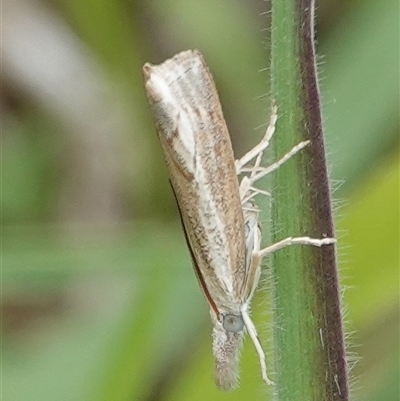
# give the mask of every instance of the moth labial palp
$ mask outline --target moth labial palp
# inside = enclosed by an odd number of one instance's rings
[[[333,243],[334,239],[288,238],[261,250],[261,235],[258,223],[258,210],[254,202],[255,195],[266,193],[253,186],[257,181],[278,168],[308,144],[308,141],[302,142],[269,167],[261,167],[261,158],[273,135],[277,118],[277,108],[273,105],[271,119],[266,134],[259,144],[235,162],[230,138],[212,76],[201,54],[197,51],[188,50],[178,54],[158,66],[147,63],[143,67],[146,93],[150,104],[159,138],[169,172],[171,183],[180,214],[185,235],[196,275],[209,307],[213,327],[213,352],[215,360],[215,381],[222,390],[231,390],[238,386],[238,367],[241,345],[246,330],[254,344],[260,361],[262,377],[266,383],[272,384],[267,375],[265,355],[255,327],[250,317],[250,304],[260,278],[262,258],[268,254],[289,245],[301,243],[319,246]],[[239,185],[238,174],[244,175]],[[253,160],[253,166],[248,167]]]

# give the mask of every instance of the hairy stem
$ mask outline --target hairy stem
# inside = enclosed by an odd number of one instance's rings
[[[272,216],[274,227],[273,235],[275,242],[289,236],[309,236],[313,238],[334,237],[330,190],[325,157],[320,100],[316,68],[313,32],[314,0],[273,0],[272,6],[271,71],[271,84],[272,96],[278,107],[278,116],[276,139],[273,145],[275,157],[279,158],[295,145],[306,140],[310,141],[309,145],[274,173]],[[334,400],[348,400],[347,367],[346,363],[335,248],[332,244],[319,248],[303,245],[294,245],[274,253],[273,261],[274,333],[276,395],[278,400],[305,400],[309,401]]]

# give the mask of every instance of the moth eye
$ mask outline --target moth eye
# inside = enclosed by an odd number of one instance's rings
[[[224,315],[223,316],[223,320],[222,324],[224,329],[229,332],[234,332],[236,333],[242,331],[244,327],[244,322],[242,316],[238,315],[228,314]]]

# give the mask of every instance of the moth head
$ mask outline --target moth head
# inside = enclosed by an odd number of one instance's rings
[[[227,332],[231,332],[236,333],[241,332],[244,328],[244,323],[243,319],[241,315],[229,314],[224,314],[222,317],[222,323],[223,327]]]

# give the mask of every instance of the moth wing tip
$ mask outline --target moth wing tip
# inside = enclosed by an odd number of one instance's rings
[[[154,65],[151,65],[153,64],[147,62],[147,63],[144,64],[142,68],[143,73],[146,83],[150,78],[150,76],[154,70]]]

